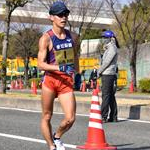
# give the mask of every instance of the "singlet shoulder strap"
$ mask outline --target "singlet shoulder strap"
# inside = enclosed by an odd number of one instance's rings
[[[53,31],[52,30],[51,28],[48,32],[47,30],[48,35],[51,37],[55,36],[54,35]]]
[[[67,38],[68,37],[72,39],[73,39],[73,38],[70,31],[66,29],[65,30]],[[74,41],[73,40],[73,45],[75,45]]]
[[[66,35],[70,37],[71,39],[71,34],[69,30],[65,29]]]
[[[49,30],[46,32],[49,36],[51,40],[53,39],[54,35],[53,31],[52,30],[51,28],[50,30]],[[47,48],[47,57],[49,52],[50,51],[48,47]],[[51,49],[52,51],[53,47],[52,45],[52,49]],[[53,41],[52,44],[53,45]]]

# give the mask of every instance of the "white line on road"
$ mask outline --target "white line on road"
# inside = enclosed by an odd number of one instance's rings
[[[41,143],[46,144],[46,141],[45,140],[37,139],[26,137],[14,135],[2,133],[0,133],[0,136],[3,137],[15,139],[27,141],[32,142]],[[64,146],[69,148],[76,149],[76,145],[66,144],[64,144]]]
[[[0,136],[9,138],[22,140],[27,141],[41,143],[46,143],[44,140],[36,139],[26,137],[14,135],[2,133],[0,133]]]
[[[119,120],[125,120],[129,121],[134,122],[146,123],[150,123],[150,121],[138,120],[131,119],[119,118]]]
[[[13,110],[22,111],[27,112],[40,113],[42,112],[40,111],[34,110],[22,109],[18,108],[6,107],[0,107],[0,109]]]
[[[18,108],[4,107],[0,107],[0,109],[13,110],[21,111],[28,112],[37,113],[41,113],[41,111],[35,110],[22,109]],[[138,120],[123,118],[119,118],[119,120],[123,120],[135,122],[146,123],[150,123],[150,121]],[[75,114],[78,116],[89,117],[89,115],[85,114]],[[54,112],[54,114],[62,114],[64,113],[58,112]]]

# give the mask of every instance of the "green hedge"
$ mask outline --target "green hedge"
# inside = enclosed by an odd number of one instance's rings
[[[143,92],[145,92],[150,93],[150,79],[149,78],[146,78],[139,80],[139,89]]]

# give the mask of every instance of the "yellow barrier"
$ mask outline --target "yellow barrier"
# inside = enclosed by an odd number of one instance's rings
[[[18,72],[18,68],[24,68],[24,60],[20,57],[16,57],[16,59],[7,59],[8,64],[7,71],[7,76],[14,76],[23,75],[23,72]],[[30,57],[29,60],[29,65],[30,67],[37,66],[37,58],[34,58]],[[0,55],[0,68],[1,70],[2,55]]]
[[[98,69],[100,66],[100,62],[98,61],[101,61],[97,58],[80,58],[79,60],[79,64],[80,72],[82,72],[82,70],[92,70],[94,67],[95,65]],[[123,87],[127,85],[127,71],[124,69],[119,69],[118,74],[117,84],[118,86]]]
[[[127,71],[122,69],[118,71],[120,72],[119,73],[118,78],[122,78],[127,79]]]
[[[33,67],[33,66],[37,66],[37,58],[34,58],[30,57],[29,62],[30,62],[30,66]]]
[[[95,65],[98,69],[100,67],[99,63],[99,59],[97,58],[79,58],[79,60],[80,72],[83,70],[93,69]]]
[[[20,57],[15,58],[17,59],[7,59],[9,66],[8,64],[7,73],[8,76],[13,75],[20,75],[23,73],[17,71],[19,67],[24,67],[24,60]],[[92,70],[94,67],[95,65],[98,69],[100,67],[100,63],[98,58],[94,58],[90,57],[92,58],[79,58],[79,68],[81,73],[83,69],[84,70]],[[127,71],[124,69],[119,69],[117,82],[118,86],[121,86],[122,87],[127,85]],[[30,67],[37,66],[37,58],[34,58],[30,57],[29,60],[29,65]],[[0,56],[0,61],[2,61],[2,56]]]
[[[127,84],[127,80],[123,78],[118,78],[117,81],[117,86],[121,87],[122,86],[126,86]]]

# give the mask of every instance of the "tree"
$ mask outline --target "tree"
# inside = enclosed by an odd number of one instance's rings
[[[0,21],[0,30],[1,28],[0,33],[0,56],[2,53],[2,43],[4,35],[3,31],[2,33],[3,27],[3,23],[4,22]]]
[[[4,37],[3,33],[0,33],[0,55],[2,52],[2,45],[3,37]]]
[[[102,1],[88,0],[80,0],[76,1],[72,0],[70,2],[69,0],[68,7],[69,7],[71,11],[70,16],[71,20],[76,20],[74,21],[78,22],[78,26],[75,22],[71,21],[73,22],[68,22],[70,29],[71,30],[76,31],[76,28],[78,28],[78,32],[81,38],[83,39],[84,36],[86,32],[91,29],[93,24],[95,20],[99,17],[100,11],[103,5],[103,1],[101,0]]]
[[[28,83],[29,75],[28,77],[29,65],[29,58],[33,56],[36,57],[37,57],[38,49],[38,43],[37,45],[40,35],[41,37],[41,34],[38,28],[34,28],[31,23],[30,28],[29,26],[23,29],[23,28],[19,30],[16,30],[17,34],[13,35],[13,49],[15,56],[19,56],[23,58],[24,60],[24,64],[25,68],[24,73],[25,71],[25,86],[28,87],[29,87],[29,81]],[[14,28],[17,29],[17,27]]]
[[[5,95],[6,91],[6,74],[7,74],[6,70],[7,64],[6,59],[7,61],[7,55],[9,40],[10,25],[12,12],[17,8],[20,7],[22,7],[30,1],[28,0],[6,0],[5,13],[4,29],[4,37],[3,42],[2,57],[2,86],[0,90],[1,90],[0,92],[4,93]]]
[[[122,10],[122,13],[120,14],[117,13],[117,11],[115,11],[115,0],[106,0],[106,1],[112,12],[116,20],[117,27],[119,30],[118,35],[122,35],[121,36],[123,40],[123,43],[127,49],[128,51],[130,67],[131,76],[131,80],[133,83],[134,87],[134,91],[138,90],[137,89],[136,69],[137,55],[139,48],[139,44],[143,43],[149,36],[150,26],[150,1],[148,0],[136,0],[130,3],[129,6],[125,6]]]
[[[101,37],[102,29],[89,29],[88,32],[83,31],[84,34],[85,32],[83,39],[99,39]]]

